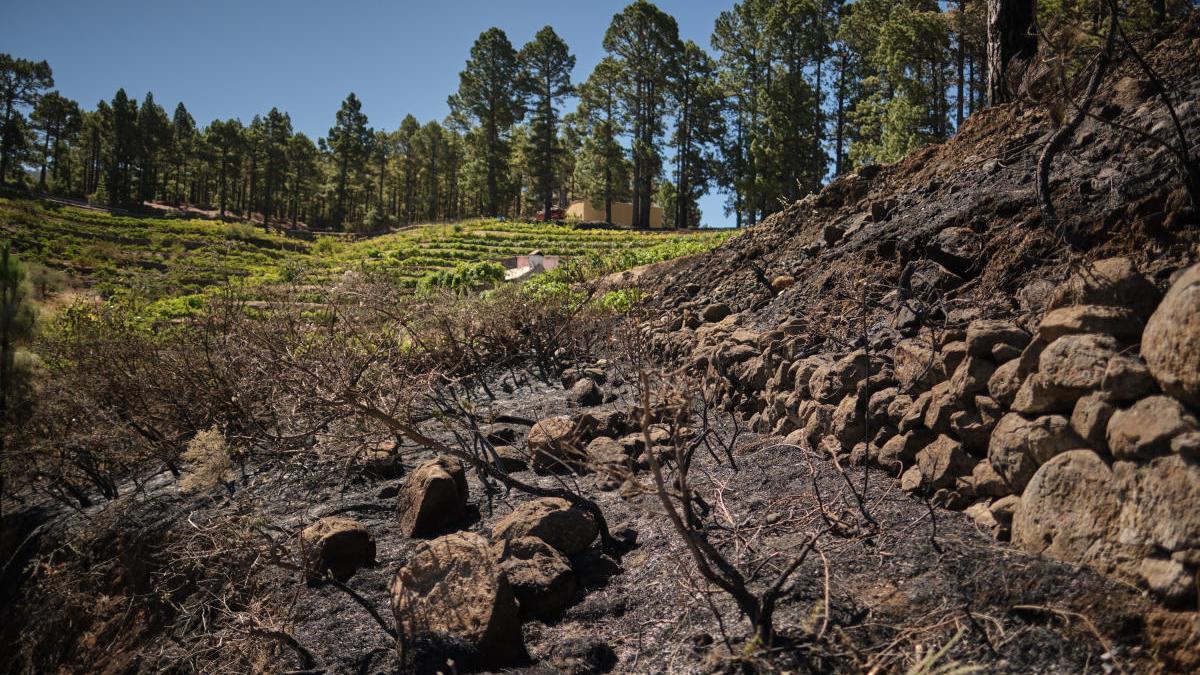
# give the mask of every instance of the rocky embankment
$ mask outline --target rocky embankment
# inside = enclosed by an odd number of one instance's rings
[[[894,342],[887,333],[858,350],[802,355],[803,340],[793,320],[761,333],[738,325],[744,319],[721,304],[708,305],[694,315],[701,323],[686,333],[691,371],[715,373],[708,396],[743,414],[754,431],[783,437],[786,443],[817,449],[836,461],[874,466],[899,479],[902,489],[944,507],[963,510],[998,538],[1031,552],[1087,565],[1144,586],[1170,605],[1195,607],[1200,556],[1200,430],[1195,411],[1200,402],[1200,265],[1177,272],[1164,298],[1129,258],[1109,258],[1085,265],[1042,300],[1041,318],[977,319],[960,328],[903,326]],[[662,340],[676,348],[682,326]]]

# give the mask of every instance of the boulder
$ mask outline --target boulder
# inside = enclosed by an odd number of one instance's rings
[[[975,495],[979,497],[1001,497],[1009,494],[1010,490],[1002,478],[995,470],[989,461],[985,459],[977,463],[972,470],[970,481]]]
[[[581,468],[586,457],[576,444],[574,423],[570,418],[563,416],[542,419],[531,428],[526,441],[534,470],[541,472],[560,472],[577,470]]]
[[[492,530],[493,538],[498,541],[530,536],[540,538],[564,555],[572,556],[586,549],[598,535],[598,525],[589,513],[560,498],[538,498],[521,504],[510,514],[498,522]]]
[[[951,341],[942,347],[940,353],[944,368],[946,373],[954,373],[968,356],[967,345],[966,341]]]
[[[1064,336],[1051,344],[1040,354],[1038,373],[1026,379],[1013,402],[1012,409],[1027,414],[1067,411],[1072,409],[1078,398],[1102,387],[1110,360],[1117,355],[1118,346],[1113,338],[1104,335],[1088,334]]]
[[[1177,436],[1200,429],[1196,418],[1177,400],[1164,396],[1153,396],[1139,401],[1127,410],[1118,410],[1112,414],[1106,428],[1106,438],[1113,456],[1118,459],[1144,459],[1169,453],[1171,449],[1171,441]]]
[[[576,579],[569,562],[562,554],[541,539],[534,537],[522,537],[499,542],[494,546],[502,568],[518,601],[521,618],[547,619],[557,616],[570,604],[576,589]]]
[[[592,406],[599,405],[603,400],[603,395],[595,381],[590,378],[585,378],[578,379],[571,388],[568,394],[570,400],[582,406]]]
[[[427,537],[441,533],[461,522],[466,517],[465,506],[470,495],[463,466],[456,458],[440,457],[423,462],[410,474],[397,496],[397,510],[401,532],[410,537]]]
[[[1188,403],[1195,408],[1200,409],[1200,265],[1193,265],[1179,276],[1149,320],[1142,338],[1141,350],[1151,373],[1165,392]]]
[[[714,303],[705,307],[701,313],[701,317],[704,322],[711,323],[719,322],[729,316],[733,310],[725,303]]]
[[[930,242],[925,253],[932,259],[944,266],[959,273],[966,273],[977,261],[982,248],[979,235],[967,227],[948,227],[937,233]]]
[[[892,437],[877,450],[874,458],[876,465],[895,474],[899,474],[904,468],[912,465],[915,461],[917,453],[933,440],[932,435],[924,429],[900,434]]]
[[[951,394],[949,382],[943,382],[934,386],[931,391],[931,395],[924,419],[925,426],[936,433],[942,434],[950,432],[951,417],[962,408]]]
[[[370,566],[375,562],[376,544],[366,527],[352,520],[338,517],[325,517],[306,527],[300,534],[301,561],[303,560],[307,577],[311,580],[320,579],[326,572],[341,582],[349,579],[358,568]]]
[[[917,397],[909,407],[905,415],[897,426],[901,432],[907,432],[920,428],[924,428],[924,420],[934,395],[932,391],[926,391]]]
[[[1119,538],[1122,544],[1153,547],[1170,552],[1200,548],[1200,509],[1195,508],[1200,502],[1200,463],[1176,454],[1154,459],[1143,465],[1127,462],[1115,462],[1113,471],[1120,494],[1121,505]]]
[[[478,534],[463,532],[448,535],[419,545],[391,583],[390,594],[401,655],[435,634],[446,635],[462,645],[462,654],[455,654],[458,667],[470,669],[503,667],[527,658],[519,617],[519,608],[508,579],[486,540]]]
[[[1155,286],[1140,273],[1133,261],[1125,257],[1118,257],[1101,260],[1083,266],[1058,288],[1047,304],[1047,308],[1051,310],[1072,305],[1096,305],[1130,308],[1138,317],[1147,318],[1153,312],[1160,295]]]
[[[630,457],[624,445],[617,441],[607,437],[601,436],[591,440],[586,449],[589,466],[602,474],[616,478],[625,479],[629,474],[628,461]]]
[[[1120,508],[1112,472],[1100,457],[1090,450],[1072,450],[1052,458],[1038,469],[1025,489],[1012,524],[1012,542],[1020,548],[1061,560],[1092,565],[1103,571],[1109,571],[1114,557],[1112,533]]]
[[[823,403],[836,403],[846,394],[854,391],[859,381],[867,376],[867,354],[860,350],[840,358],[831,363],[822,365],[815,369],[809,381],[809,388],[812,398]]]
[[[795,284],[795,278],[790,275],[779,275],[774,278],[771,283],[772,289],[777,293],[781,292],[789,288]]]
[[[1011,405],[1022,385],[1026,376],[1020,372],[1020,360],[1011,360],[998,366],[989,379],[987,389],[990,396],[1002,405],[1007,406]]]
[[[896,394],[888,405],[886,412],[886,419],[892,424],[898,426],[901,421],[906,417],[908,412],[914,404],[913,398],[906,394]]]
[[[950,417],[950,429],[953,433],[973,455],[982,456],[986,454],[990,438],[991,432],[998,420],[990,416],[986,418],[976,407],[955,412]]]
[[[618,657],[612,647],[602,640],[582,637],[569,637],[555,640],[544,662],[551,672],[566,675],[598,675],[612,671],[618,662]]]
[[[809,383],[813,374],[817,368],[828,363],[828,360],[822,357],[809,357],[800,360],[795,363],[792,368],[792,377],[795,384],[794,392],[796,396],[802,399],[806,399],[812,397],[809,388]]]
[[[899,342],[894,349],[894,372],[901,392],[916,394],[925,391],[946,377],[942,356],[923,341],[912,339]]]
[[[956,478],[970,472],[972,468],[973,462],[963,449],[960,443],[945,435],[940,435],[916,455],[916,466],[921,476],[921,486],[931,491],[954,486]]]
[[[967,354],[978,357],[990,358],[994,347],[1001,344],[1007,345],[1018,350],[1022,349],[1031,341],[1028,333],[1011,322],[996,320],[978,320],[970,323],[967,329],[965,341]]]
[[[1084,442],[1071,429],[1067,419],[1058,415],[1051,415],[1030,419],[1016,413],[1009,413],[999,421],[992,433],[988,449],[988,460],[1014,493],[1020,493],[1040,466],[1061,453],[1084,446]]]
[[[1104,393],[1096,392],[1080,398],[1076,404],[1070,420],[1072,430],[1087,443],[1089,447],[1101,453],[1107,454],[1109,450],[1106,434],[1109,421],[1117,409]]]
[[[1103,389],[1111,400],[1119,402],[1126,402],[1135,401],[1155,393],[1157,389],[1157,385],[1147,366],[1138,358],[1121,355],[1117,355],[1110,359],[1104,376]]]
[[[1049,344],[1064,336],[1079,334],[1101,334],[1113,336],[1123,343],[1136,342],[1142,333],[1143,322],[1132,310],[1122,307],[1112,307],[1089,305],[1081,305],[1061,308],[1050,311],[1043,318],[1038,327],[1038,338]]]
[[[846,447],[851,447],[862,440],[866,430],[865,423],[865,406],[858,395],[849,395],[842,399],[834,411],[832,419],[832,433],[839,443]]]
[[[399,478],[404,474],[404,467],[400,455],[390,448],[378,447],[365,450],[362,455],[360,466],[363,473],[372,477],[385,480]],[[391,442],[386,445],[391,446]]]
[[[952,399],[960,403],[970,401],[976,393],[987,391],[989,381],[996,369],[996,365],[989,359],[972,355],[965,358],[954,372],[950,380],[949,394]]]

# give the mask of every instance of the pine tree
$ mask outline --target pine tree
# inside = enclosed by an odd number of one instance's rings
[[[63,96],[57,90],[40,97],[31,114],[31,120],[35,128],[41,132],[43,140],[38,185],[41,190],[47,189],[47,171],[48,165],[56,182],[61,180],[60,166],[61,148],[63,144],[71,142],[81,129],[82,115],[79,105],[74,101]]]
[[[138,112],[138,154],[139,176],[138,196],[140,201],[153,201],[157,196],[160,180],[160,161],[170,147],[172,127],[163,108],[155,103],[152,93],[148,91]]]
[[[211,149],[217,165],[217,181],[218,209],[220,217],[224,218],[227,211],[230,186],[236,175],[244,144],[242,123],[235,119],[229,120],[215,120],[210,124],[205,133],[206,142]]]
[[[263,147],[264,165],[263,204],[263,230],[269,230],[271,217],[275,214],[275,196],[282,185],[286,170],[288,144],[293,132],[290,116],[273,107],[264,119]]]
[[[501,196],[500,189],[507,173],[507,139],[513,125],[524,115],[515,85],[518,67],[517,54],[503,31],[498,28],[491,28],[481,34],[472,47],[465,69],[460,74],[458,92],[448,98],[448,104],[459,123],[472,122],[479,125],[480,133],[475,137],[481,145],[485,165],[487,201],[485,207],[489,215],[497,215],[500,211]]]
[[[701,215],[697,201],[707,190],[708,185],[715,176],[715,162],[709,149],[722,135],[721,100],[715,77],[715,63],[695,42],[689,41],[682,46],[678,69],[673,78],[671,92],[676,121],[673,139],[675,147],[675,184],[674,196],[676,203],[673,220],[675,227],[680,228],[699,225]]]
[[[629,180],[625,155],[618,139],[624,132],[625,124],[620,103],[621,65],[609,56],[599,62],[579,91],[581,100],[580,109],[589,126],[587,137],[584,143],[582,168],[586,195],[593,203],[603,202],[606,222],[612,223],[612,204],[615,199],[627,197]]]
[[[604,36],[603,46],[619,65],[623,104],[632,135],[633,179],[632,194],[634,227],[649,227],[651,204],[655,181],[661,169],[660,139],[663,130],[670,76],[675,70],[681,48],[676,20],[646,0],[637,0],[614,17]]]
[[[132,175],[140,145],[137,130],[138,107],[136,101],[129,98],[124,89],[118,89],[109,107],[103,109],[108,113],[105,122],[105,130],[107,154],[104,160],[106,178],[105,183],[109,204],[114,206],[125,205],[131,202],[132,186]]]
[[[337,114],[335,126],[328,131],[328,142],[336,169],[335,205],[332,219],[336,224],[344,225],[347,215],[347,208],[352,187],[352,172],[359,170],[365,160],[371,131],[367,128],[367,117],[361,110],[361,102],[354,93],[349,93]]]
[[[559,102],[574,91],[569,78],[576,61],[566,45],[550,26],[546,26],[537,33],[532,41],[523,47],[519,55],[520,71],[519,90],[531,115],[530,125],[532,150],[530,170],[536,182],[545,220],[549,220],[553,204],[553,197],[559,165],[558,157],[561,153],[558,143]]]
[[[197,133],[195,121],[181,101],[176,107],[172,117],[171,146],[175,170],[174,175],[174,192],[176,205],[183,204],[187,198],[188,180],[188,166],[194,152]]]
[[[0,106],[3,110],[3,117],[0,121],[0,186],[7,182],[16,152],[22,146],[25,136],[22,108],[35,106],[43,91],[55,85],[51,69],[46,61],[36,62],[15,58],[8,54],[0,53]]]

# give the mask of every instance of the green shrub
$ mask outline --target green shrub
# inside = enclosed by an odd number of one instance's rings
[[[249,242],[258,238],[258,232],[256,228],[248,223],[237,222],[226,225],[226,234],[227,238],[238,241]]]
[[[422,277],[418,284],[418,289],[423,291],[440,290],[450,290],[458,293],[462,293],[485,290],[503,282],[505,273],[503,266],[494,262],[461,263],[450,269],[437,271]]]
[[[596,300],[597,306],[606,311],[618,314],[628,314],[641,298],[643,294],[641,290],[635,287],[610,291],[606,293]]]

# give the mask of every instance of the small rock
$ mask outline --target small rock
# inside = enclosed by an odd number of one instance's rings
[[[989,379],[987,388],[990,396],[1004,406],[1011,405],[1023,383],[1024,377],[1020,371],[1020,364],[1018,360],[1010,360],[998,366]]]
[[[582,406],[592,406],[599,405],[603,400],[603,395],[595,381],[589,378],[582,378],[575,382],[569,393],[569,398],[576,403]]]
[[[398,495],[397,506],[401,531],[409,537],[424,537],[434,535],[453,527],[465,518],[465,509],[469,496],[469,490],[462,464],[456,458],[440,457],[422,463],[409,476]]]
[[[966,341],[951,341],[943,346],[941,350],[941,354],[944,367],[947,373],[955,373],[968,355]]]
[[[558,615],[570,604],[576,589],[576,579],[569,562],[563,555],[541,539],[534,537],[523,537],[500,541],[495,546],[498,558],[520,607],[520,613],[523,618],[547,619]]]
[[[495,423],[484,426],[481,431],[487,440],[494,445],[510,445],[515,442],[519,435],[517,428],[514,425],[502,423]]]
[[[795,278],[790,275],[779,275],[774,278],[771,283],[772,289],[777,293],[781,292],[789,288],[795,284]]]
[[[1169,603],[1180,604],[1190,601],[1195,601],[1197,591],[1195,573],[1188,570],[1179,562],[1173,559],[1151,558],[1146,558],[1141,561],[1139,571],[1142,578],[1149,590]]]
[[[340,581],[350,578],[358,568],[370,566],[375,563],[376,547],[374,539],[363,525],[349,519],[337,517],[325,517],[306,527],[300,535],[301,558],[304,562],[306,573],[310,580],[319,579],[327,572]]]
[[[507,473],[511,473],[523,471],[528,469],[529,458],[527,454],[517,447],[504,445],[493,446],[500,468]]]
[[[594,519],[584,511],[559,498],[539,498],[521,504],[510,514],[497,523],[492,531],[493,538],[498,541],[530,536],[540,538],[564,555],[571,556],[585,550],[598,535],[598,527]]]
[[[888,440],[877,452],[875,462],[877,466],[897,474],[905,467],[911,466],[915,461],[917,453],[934,439],[927,430],[922,429],[897,435]]]
[[[705,307],[701,314],[703,321],[707,323],[714,323],[722,320],[730,315],[732,311],[728,305],[724,303],[714,303]]]
[[[989,461],[985,459],[977,463],[972,471],[971,480],[975,495],[981,497],[1001,497],[1009,494],[1010,490],[1002,478],[995,470]]]
[[[964,451],[961,444],[944,435],[939,437],[919,452],[916,457],[916,467],[920,472],[922,485],[929,489],[934,490],[953,486],[957,477],[969,472],[972,467],[972,460]]]
[[[972,399],[974,394],[987,391],[989,380],[995,372],[996,365],[988,359],[975,356],[967,356],[961,363],[950,380],[949,394],[952,399],[961,403]]]
[[[556,673],[567,675],[597,675],[610,672],[618,662],[617,653],[606,643],[597,639],[572,637],[556,641],[551,647],[549,656],[546,660],[548,666]]]

